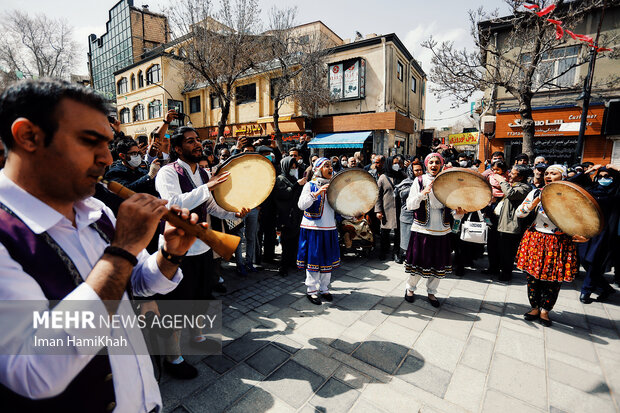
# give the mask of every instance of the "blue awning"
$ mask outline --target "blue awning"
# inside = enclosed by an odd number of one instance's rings
[[[319,134],[307,145],[312,148],[362,148],[365,141],[371,135],[372,131],[364,131],[360,132],[333,133],[327,134]]]

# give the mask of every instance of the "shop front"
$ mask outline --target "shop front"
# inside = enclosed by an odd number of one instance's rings
[[[533,113],[533,118],[535,122],[534,152],[535,156],[544,156],[549,163],[570,164],[576,147],[579,130],[582,108],[574,106],[552,106],[554,107],[534,108]],[[519,113],[515,111],[501,111],[497,112],[495,136],[484,141],[487,148],[487,157],[495,151],[503,151],[507,160],[512,164],[516,156],[522,153],[523,130]],[[602,127],[605,108],[602,104],[589,108],[584,139],[584,147],[581,155],[583,162],[588,161],[596,163],[609,163],[613,144],[603,135]]]

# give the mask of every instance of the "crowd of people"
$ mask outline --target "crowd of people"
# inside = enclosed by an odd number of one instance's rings
[[[304,270],[308,301],[317,305],[334,300],[329,288],[332,274],[350,244],[344,243],[340,221],[365,222],[373,236],[369,237],[374,258],[403,264],[404,301],[415,302],[417,285],[425,278],[427,299],[433,307],[441,306],[436,290],[441,279],[451,274],[462,277],[485,252],[485,245],[461,240],[462,223],[468,220],[483,222],[488,230],[486,273],[499,282],[510,282],[515,265],[527,275],[527,295],[532,308],[523,317],[551,327],[550,315],[563,282],[573,281],[581,265],[587,270],[579,298],[584,304],[605,300],[615,291],[603,275],[608,269],[618,269],[620,166],[583,163],[569,168],[537,156],[532,164],[524,153],[511,164],[497,151],[485,164],[451,147],[435,147],[426,157],[372,154],[367,161],[361,151],[327,158],[312,154],[308,147],[312,135],[306,134],[284,154],[272,138],[239,137],[235,142],[201,140],[197,131],[184,125],[168,133],[169,124],[178,116],[174,110],[167,111],[163,124],[141,142],[122,134],[118,120],[106,117],[109,110],[102,98],[89,90],[65,82],[44,80],[20,83],[5,90],[0,98],[0,136],[8,154],[0,179],[0,261],[1,275],[0,299],[80,299],[130,301],[125,286],[132,285],[134,295],[155,297],[141,305],[141,312],[171,313],[167,300],[210,300],[226,290],[220,259],[208,245],[169,225],[158,225],[169,207],[190,223],[206,223],[213,229],[241,236],[242,240],[235,253],[235,272],[243,278],[262,270],[266,264],[275,265],[282,277],[297,269]],[[17,406],[53,410],[70,402],[79,411],[102,410],[102,406],[123,411],[159,411],[161,402],[150,361],[141,356],[116,356],[103,353],[95,357],[64,356],[52,362],[42,356],[0,356],[0,392]],[[262,155],[274,165],[277,176],[272,192],[260,206],[230,213],[218,205],[210,191],[230,178],[227,173],[216,173],[235,155],[248,152]],[[551,182],[568,179],[588,190],[600,205],[606,221],[602,233],[591,239],[563,234],[546,215],[540,200],[541,189]],[[450,210],[434,195],[433,182],[442,171],[455,166],[481,172],[492,188],[492,200],[482,211]],[[380,192],[377,203],[366,215],[341,218],[330,206],[326,195],[332,177],[349,169],[365,169],[375,179]],[[181,354],[180,330],[167,337],[164,368],[172,377],[194,379],[199,373]],[[139,193],[124,202],[96,182],[101,175]],[[92,398],[94,377],[115,377]],[[192,346],[207,346],[207,338],[200,329],[191,332]],[[277,243],[283,248],[277,260]]]

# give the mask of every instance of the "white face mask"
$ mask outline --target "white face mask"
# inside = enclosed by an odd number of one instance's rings
[[[462,167],[467,167],[468,162],[466,161],[460,161],[459,164]]]
[[[400,165],[398,164],[394,164],[393,163],[392,168],[395,171],[399,171],[400,169]]]
[[[297,179],[298,178],[299,170],[297,169],[290,169],[289,174],[293,177]]]
[[[132,155],[127,162],[129,166],[133,167],[134,168],[140,166],[141,162],[141,157],[138,155]]]
[[[346,162],[348,161],[341,161],[341,165],[344,167],[346,167],[348,163]]]

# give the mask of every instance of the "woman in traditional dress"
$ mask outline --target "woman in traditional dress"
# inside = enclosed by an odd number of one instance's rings
[[[439,153],[431,153],[426,157],[424,162],[427,172],[423,175],[421,180],[416,179],[411,186],[407,202],[407,209],[414,211],[414,219],[411,229],[411,235],[406,255],[405,266],[406,273],[410,274],[406,286],[405,301],[413,302],[416,287],[421,278],[426,278],[428,300],[433,307],[439,307],[440,303],[435,296],[440,279],[444,277],[452,271],[450,235],[451,229],[451,211],[456,219],[461,219],[465,211],[460,208],[453,212],[443,205],[435,196],[432,190],[432,183],[441,170],[444,164],[444,158]]]
[[[329,292],[329,287],[332,270],[340,266],[340,252],[334,211],[327,201],[327,190],[333,173],[332,162],[326,158],[318,158],[313,165],[314,176],[312,180],[305,184],[298,202],[298,208],[304,211],[301,226],[297,262],[298,268],[306,270],[307,299],[314,304],[319,305],[324,301],[332,301],[333,297]]]
[[[584,242],[585,238],[578,236],[571,237],[565,234],[555,226],[543,210],[540,197],[541,189],[533,189],[518,208],[515,215],[519,218],[524,218],[535,211],[536,215],[534,223],[525,233],[520,243],[516,259],[518,268],[527,273],[528,297],[532,309],[524,314],[524,318],[529,321],[540,319],[541,324],[548,327],[552,325],[549,314],[557,300],[563,282],[571,282],[577,273],[579,268],[576,247],[573,241]],[[545,185],[555,181],[559,181],[566,178],[566,168],[561,165],[551,165],[546,170],[544,176]]]

